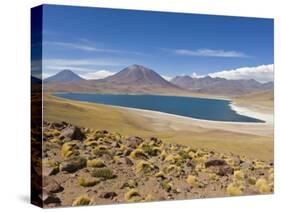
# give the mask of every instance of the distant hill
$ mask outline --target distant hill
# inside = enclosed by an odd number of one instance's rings
[[[249,93],[248,93],[244,95],[240,95],[235,98],[235,102],[239,103],[241,105],[250,103],[253,104],[261,106],[269,106],[272,108],[274,105],[274,89],[269,89],[271,90],[266,90]]]
[[[70,70],[63,70],[58,73],[52,76],[45,79],[44,82],[48,83],[49,82],[71,82],[83,80],[85,79],[81,78],[81,77]]]
[[[111,93],[174,93],[183,92],[183,89],[179,88],[178,86],[171,83],[166,80],[157,73],[150,69],[140,65],[133,65],[128,67],[113,75],[103,79],[95,80],[86,80],[80,81],[76,80],[68,81],[57,81],[51,85],[45,85],[46,90],[57,91],[80,92],[88,92]],[[53,77],[47,79],[52,79]]]
[[[202,95],[227,96],[235,96],[259,91],[272,90],[274,86],[273,82],[261,83],[253,79],[247,80],[229,80],[222,78],[213,78],[209,76],[201,78],[193,78],[189,76],[178,76],[172,79],[170,82],[166,80],[153,70],[143,66],[135,64],[125,68],[117,73],[104,79],[94,80],[87,80],[82,78],[70,70],[64,70],[44,80],[44,90],[51,92],[86,92],[126,94],[161,94],[184,95]]]
[[[193,78],[189,76],[177,76],[171,80],[171,82],[180,87],[188,91],[190,91],[209,94],[224,95],[234,95],[247,93],[257,91],[265,90],[269,90],[273,88],[273,84],[272,82],[268,83],[261,83],[253,79],[247,80],[230,80],[223,78],[217,78],[219,77],[213,78],[209,76],[208,76],[201,78]]]
[[[124,69],[114,75],[108,77],[104,79],[104,81],[116,84],[117,85],[138,86],[140,85],[143,86],[152,86],[169,87],[173,88],[177,87],[160,76],[159,74],[152,70],[143,66],[135,64]]]

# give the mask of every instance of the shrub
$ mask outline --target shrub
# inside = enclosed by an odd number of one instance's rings
[[[85,140],[84,143],[85,146],[94,146],[92,147],[98,146],[98,142],[92,139],[93,138],[89,138]]]
[[[89,205],[91,201],[89,197],[87,195],[84,195],[80,196],[73,201],[72,206],[78,206],[85,205]]]
[[[165,166],[164,170],[166,174],[171,175],[176,177],[180,176],[181,172],[181,168],[175,165],[170,165],[166,167]]]
[[[92,160],[87,160],[87,167],[91,167],[98,168],[105,167],[105,165],[103,161],[99,159],[94,159]]]
[[[160,159],[163,160],[165,160],[168,155],[166,151],[164,150],[163,150],[160,155]]]
[[[72,157],[66,160],[61,162],[60,167],[60,171],[65,171],[70,173],[75,172],[78,170],[83,168],[87,166],[86,165],[87,160],[85,158],[78,156],[74,156],[76,157]]]
[[[154,175],[155,177],[165,179],[165,175],[164,172],[160,171],[158,172]]]
[[[271,189],[267,181],[268,180],[266,180],[262,178],[258,180],[257,180],[255,185],[258,189],[260,193],[267,193],[271,191]]]
[[[239,170],[235,171],[234,172],[234,178],[238,180],[243,180],[244,179],[244,175],[243,171]]]
[[[191,159],[188,153],[188,151],[182,150],[179,152],[179,155],[184,159]]]
[[[170,192],[172,189],[172,184],[167,180],[165,180],[161,182],[161,185],[163,189],[167,192]]]
[[[180,164],[182,160],[181,156],[177,154],[178,155],[174,155],[170,154],[168,155],[167,155],[164,161],[167,162],[175,164],[176,162],[176,164]]]
[[[139,193],[136,189],[130,189],[126,194],[125,192],[125,197],[124,195],[125,200],[130,202],[135,201],[141,200],[141,197]]]
[[[150,162],[145,161],[141,160],[143,161],[139,161],[136,166],[136,172],[139,173],[149,174],[153,169],[153,167]]]
[[[249,177],[248,179],[248,183],[251,185],[255,185],[256,183],[256,178],[254,177]]]
[[[228,195],[233,196],[237,196],[242,195],[242,190],[241,186],[237,185],[236,185],[233,183],[232,183],[228,185],[227,190]]]
[[[79,177],[78,180],[78,184],[81,186],[85,187],[89,187],[97,185],[100,181],[100,180],[96,178],[86,179],[82,177]]]
[[[133,150],[130,154],[130,157],[133,159],[147,159],[147,157],[143,150],[141,149],[137,149]]]
[[[54,143],[58,143],[58,144],[62,142],[60,139],[56,138],[53,138],[49,140],[49,142]]]
[[[147,202],[151,201],[154,201],[156,199],[150,194],[149,194],[145,197],[144,201],[149,201]]]
[[[208,176],[210,180],[218,181],[217,180],[219,179],[217,174],[213,173],[209,173]]]
[[[115,176],[112,170],[108,168],[94,168],[91,173],[92,176],[95,177],[107,179],[111,179],[115,177]]]
[[[189,185],[193,187],[197,187],[198,185],[198,180],[196,176],[192,175],[188,175],[187,179],[186,180],[186,181]]]
[[[96,147],[92,150],[92,154],[96,155],[97,156],[101,156],[105,154],[110,154],[110,153],[106,146],[102,145]]]
[[[262,169],[266,167],[264,163],[264,162],[259,161],[255,161],[254,164],[254,168],[257,169]]]
[[[94,138],[95,140],[99,140],[101,138],[107,137],[105,136],[109,133],[105,130],[96,130],[94,133]]]
[[[58,167],[59,166],[59,162],[58,162],[54,160],[45,158],[45,159],[42,160],[43,164],[43,166],[48,167]]]
[[[73,155],[74,151],[73,153],[73,149],[75,145],[76,144],[69,142],[65,143],[64,143],[61,149],[61,153],[62,157],[67,158],[72,155]]]

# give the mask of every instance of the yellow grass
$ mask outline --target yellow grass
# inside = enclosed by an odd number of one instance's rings
[[[238,131],[224,130],[224,125],[220,124],[222,126],[216,129],[216,124],[212,124],[213,128],[209,128],[208,124],[201,124],[205,121],[195,121],[200,124],[195,124],[191,121],[187,120],[183,120],[175,122],[173,119],[162,120],[161,117],[157,118],[147,115],[147,116],[142,115],[142,112],[130,110],[98,104],[68,100],[48,95],[44,95],[44,102],[43,106],[44,120],[55,122],[58,121],[65,121],[78,126],[96,129],[106,129],[113,132],[117,132],[123,135],[130,136],[139,135],[137,136],[148,137],[155,136],[160,138],[166,142],[188,145],[195,148],[204,148],[224,152],[232,152],[237,154],[259,159],[273,159],[273,136],[267,136],[255,135],[252,133],[246,133],[248,126],[237,126]],[[262,126],[253,129],[257,131],[262,130]],[[240,132],[238,129],[244,129]],[[232,129],[233,125],[228,128]]]

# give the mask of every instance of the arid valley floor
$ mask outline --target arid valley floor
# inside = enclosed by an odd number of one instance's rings
[[[128,202],[184,199],[272,193],[274,188],[273,161],[273,113],[272,104],[259,104],[255,98],[254,106],[249,98],[241,104],[238,100],[233,99],[234,106],[242,113],[249,113],[258,118],[266,118],[265,123],[242,124],[199,120],[156,112],[108,106],[97,104],[68,100],[45,94],[43,107],[44,119],[43,131],[44,135],[43,148],[43,195],[44,207],[80,205],[122,203]]]

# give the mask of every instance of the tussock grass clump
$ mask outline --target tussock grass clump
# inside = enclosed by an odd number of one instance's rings
[[[111,179],[115,177],[115,176],[112,170],[108,168],[104,167],[105,168],[94,168],[91,173],[92,176],[94,177],[107,179]]]
[[[208,176],[210,180],[217,181],[219,178],[217,174],[213,173],[209,173]]]
[[[242,195],[243,189],[243,187],[237,184],[231,183],[228,185],[226,192],[227,190],[228,195],[233,196],[237,196]]]
[[[87,179],[82,177],[80,177],[76,180],[78,180],[78,184],[83,187],[91,187],[96,185],[101,182],[100,181],[100,180],[96,178]]]
[[[60,171],[70,172],[71,173],[83,168],[87,166],[86,165],[87,160],[83,157],[79,156],[76,156],[72,157],[66,160],[61,162],[60,167]]]
[[[149,194],[145,197],[144,201],[149,201],[147,202],[151,201],[154,201],[156,199],[152,196],[154,195]]]
[[[244,180],[245,176],[244,177],[244,172],[240,170],[236,170],[235,172],[234,170],[234,178],[237,180]]]
[[[147,142],[143,142],[143,143],[139,145],[138,149],[142,149],[144,152],[145,153],[148,155],[152,156],[156,156],[160,154],[161,153],[161,149],[159,147],[155,146],[152,144]]]
[[[49,142],[57,144],[60,144],[62,141],[59,139],[55,137],[51,139],[50,138]]]
[[[262,169],[266,168],[266,166],[264,162],[260,161],[254,161],[254,168],[257,169]]]
[[[178,153],[182,158],[183,159],[191,159],[191,157],[190,157],[188,152],[189,150],[188,148],[187,150],[185,149],[183,150],[182,150]]]
[[[161,185],[163,189],[167,192],[170,192],[172,189],[172,184],[169,182],[171,181],[165,180],[161,182]]]
[[[197,177],[193,175],[188,175],[187,179],[186,180],[186,181],[189,185],[193,187],[197,187],[199,185]]]
[[[71,156],[72,154],[73,156],[74,150],[73,152],[74,146],[77,144],[70,142],[66,142],[68,143],[65,143],[62,145],[61,152],[62,157],[67,158]]]
[[[180,164],[182,160],[181,156],[177,154],[178,155],[168,154],[165,159],[164,161],[169,163],[176,164]]]
[[[141,196],[137,190],[135,189],[131,189],[126,193],[125,193],[124,197],[126,201],[131,202],[137,201],[141,200]]]
[[[136,165],[136,173],[150,174],[153,169],[153,165],[150,163],[146,161],[143,160],[139,161]]]
[[[169,175],[177,177],[179,177],[181,173],[181,168],[173,164],[174,165],[170,165],[164,168],[164,172]]]
[[[85,146],[90,146],[94,147],[98,146],[98,142],[96,141],[92,138],[89,138],[85,140],[84,143]]]
[[[163,160],[165,160],[168,155],[166,151],[164,150],[163,150],[160,155],[160,159]]]
[[[44,131],[43,135],[44,133],[44,136],[49,137],[59,136],[60,135],[60,131],[59,131],[56,129],[49,129],[48,131]]]
[[[94,133],[93,139],[94,138],[95,140],[99,140],[98,139],[106,137],[108,133],[106,130],[96,130]]]
[[[58,173],[59,171],[59,164],[60,166],[59,162],[49,159],[45,159],[42,161],[43,169],[46,168],[51,168],[51,172],[50,170],[49,175],[54,175]]]
[[[96,147],[92,150],[92,154],[96,155],[97,156],[101,156],[105,154],[110,154],[110,153],[107,147],[103,145],[100,145]]]
[[[42,165],[45,167],[53,167],[54,168],[55,167],[59,167],[59,162],[56,161],[52,159],[48,159],[46,158],[42,160]]]
[[[162,171],[157,172],[154,176],[156,176],[154,177],[165,179],[166,178],[164,172]]]
[[[256,183],[256,178],[254,177],[249,177],[248,179],[248,183],[251,185],[255,185]]]
[[[91,167],[98,168],[105,167],[106,166],[104,162],[102,161],[104,160],[98,159],[94,159],[92,160],[87,160],[87,167]]]
[[[269,193],[271,190],[271,186],[270,188],[269,184],[266,179],[262,178],[257,180],[255,185],[258,189],[260,193]]]
[[[76,206],[89,205],[91,201],[89,197],[87,195],[83,195],[78,197],[73,201],[72,206]]]
[[[146,159],[148,158],[144,151],[142,149],[138,149],[138,148],[134,150],[130,153],[130,156],[131,158],[136,160],[137,159]]]

